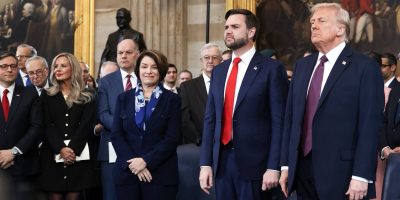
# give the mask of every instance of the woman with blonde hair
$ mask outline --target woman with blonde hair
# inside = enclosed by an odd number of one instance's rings
[[[50,200],[78,200],[82,190],[95,186],[96,182],[96,177],[94,172],[95,164],[95,159],[94,150],[92,147],[93,142],[92,133],[96,118],[96,104],[94,100],[95,95],[92,91],[85,88],[81,73],[81,69],[78,60],[71,53],[59,53],[53,60],[51,67],[51,83],[54,85],[48,89],[47,92],[42,93],[41,99],[43,104],[44,114],[45,137],[40,152],[40,158],[42,170],[39,179],[39,187],[47,192]]]

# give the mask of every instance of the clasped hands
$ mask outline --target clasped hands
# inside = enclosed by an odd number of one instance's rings
[[[144,160],[143,158],[137,157],[138,158],[134,158],[127,161],[128,164],[129,162],[129,168],[132,173],[138,176],[139,180],[143,182],[151,182],[152,178],[150,171],[147,168],[147,164]]]
[[[74,164],[74,163],[76,160],[76,156],[73,150],[69,147],[63,147],[60,151],[60,157],[64,160],[64,164],[66,165],[70,165]]]

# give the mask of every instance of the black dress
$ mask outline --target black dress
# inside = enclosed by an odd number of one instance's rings
[[[94,140],[93,129],[96,117],[96,104],[94,101],[84,104],[75,104],[69,109],[61,92],[54,96],[50,96],[43,92],[41,98],[43,104],[44,114],[45,137],[42,145],[40,151],[41,173],[38,179],[38,187],[47,192],[69,192],[78,191],[89,188],[94,187],[99,180],[95,172],[95,148],[92,148]],[[55,155],[59,153],[62,148],[65,147],[64,140],[70,140],[69,147],[72,148],[76,155],[80,155],[87,142],[89,144],[90,160],[78,161],[71,165],[66,165],[62,162],[58,163],[55,162]]]

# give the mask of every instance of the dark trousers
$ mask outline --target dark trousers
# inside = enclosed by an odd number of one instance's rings
[[[299,152],[297,169],[295,178],[295,189],[297,193],[297,199],[300,200],[319,200],[315,185],[315,181],[313,171],[312,156],[312,152],[311,152],[306,156],[304,157],[302,153],[300,153]]]
[[[110,163],[106,161],[102,161],[101,164],[101,179],[103,195],[103,200],[116,200],[115,187],[114,183],[113,176],[112,177],[114,163]]]
[[[142,182],[135,185],[117,185],[116,187],[117,199],[120,200],[176,200],[177,193],[178,189],[178,185],[165,186],[167,185],[159,185],[152,183]]]
[[[262,177],[260,177],[260,180],[247,180],[241,176],[236,164],[234,151],[235,151],[230,142],[228,145],[221,145],[220,157],[219,166],[216,176],[215,181],[215,191],[217,200],[271,200],[271,192],[266,192],[261,190],[262,184]]]

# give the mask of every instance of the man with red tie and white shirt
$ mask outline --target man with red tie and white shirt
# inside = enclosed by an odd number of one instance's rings
[[[120,69],[100,79],[98,93],[98,118],[100,122],[104,127],[101,133],[101,137],[99,146],[98,159],[101,163],[101,170],[103,193],[103,199],[108,200],[116,200],[115,192],[115,188],[112,176],[112,171],[115,161],[115,152],[111,143],[110,136],[113,124],[113,116],[118,95],[135,87],[137,83],[137,78],[134,72],[137,58],[140,52],[136,41],[131,39],[125,39],[120,42],[117,47],[117,62]]]
[[[215,186],[216,200],[231,199],[243,200],[264,199],[272,199],[270,190],[278,184],[280,166],[279,165],[284,112],[288,87],[287,77],[283,66],[278,62],[263,56],[255,51],[254,44],[259,23],[255,15],[246,9],[231,9],[226,14],[225,33],[224,38],[226,46],[234,51],[231,59],[213,68],[205,116],[203,135],[200,157],[200,164],[201,168],[199,178],[201,188],[208,194],[210,187]],[[213,174],[215,178],[215,185],[213,182]]]

